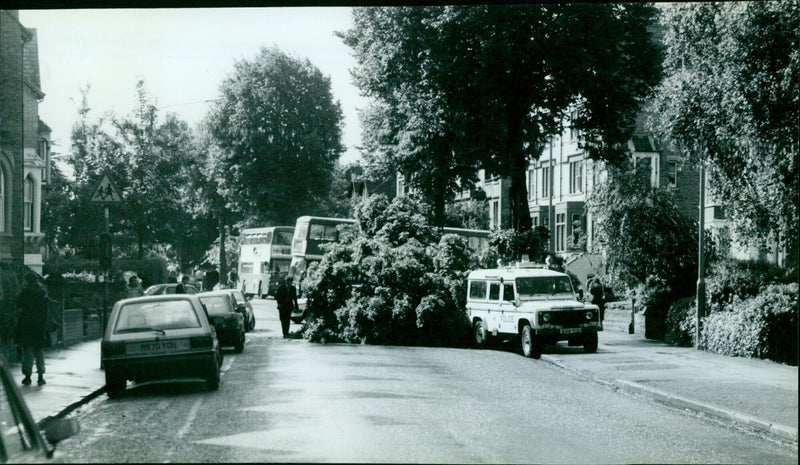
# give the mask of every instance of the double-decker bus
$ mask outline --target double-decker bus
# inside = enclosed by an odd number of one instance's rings
[[[279,284],[288,274],[292,259],[291,252],[291,246],[294,233],[294,227],[288,226],[275,226],[270,227],[246,229],[241,232],[241,237],[239,255],[239,273],[240,287],[243,293],[249,296],[258,296],[273,295]]]
[[[465,229],[461,228],[444,227],[442,230],[442,235],[447,234],[455,234],[464,237],[468,242],[470,248],[477,253],[489,247],[490,230]]]
[[[320,261],[324,253],[320,246],[324,244],[338,241],[338,233],[337,226],[344,224],[355,224],[355,220],[351,219],[302,216],[297,219],[292,244],[290,274],[299,290],[300,281],[311,264]]]

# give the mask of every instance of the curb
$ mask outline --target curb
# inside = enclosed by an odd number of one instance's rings
[[[756,418],[740,412],[703,403],[675,395],[631,381],[616,379],[613,384],[626,391],[646,395],[659,402],[667,404],[675,407],[693,410],[712,416],[750,427],[795,443],[798,441],[798,429]]]
[[[40,427],[46,423],[55,419],[59,419],[63,418],[81,406],[93,400],[106,391],[105,385],[104,385],[76,401],[69,404],[53,415],[44,418],[37,422]]]
[[[647,396],[654,400],[677,408],[688,409],[711,416],[743,425],[794,443],[798,443],[798,429],[756,418],[743,413],[710,405],[675,395],[634,382],[620,379],[610,382],[600,379],[580,370],[567,366],[550,356],[543,354],[541,359],[559,368],[580,376],[612,389],[625,391],[631,393]]]

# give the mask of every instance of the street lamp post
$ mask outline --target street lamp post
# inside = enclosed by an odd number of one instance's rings
[[[700,346],[701,328],[701,320],[705,313],[706,296],[704,274],[704,228],[705,206],[705,156],[701,162],[700,171],[699,213],[698,244],[698,269],[696,313],[695,346],[698,350]]]

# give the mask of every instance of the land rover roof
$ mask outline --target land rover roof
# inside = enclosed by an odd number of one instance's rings
[[[471,271],[468,276],[468,280],[481,279],[496,279],[503,278],[504,281],[513,280],[522,277],[538,277],[561,276],[566,276],[564,273],[544,268],[523,267],[517,268],[507,267],[509,268],[485,269],[480,269]]]

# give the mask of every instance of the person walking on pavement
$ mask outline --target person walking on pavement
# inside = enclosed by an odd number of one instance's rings
[[[275,298],[277,303],[282,330],[284,338],[287,338],[289,334],[289,328],[291,313],[299,308],[297,298],[297,292],[295,286],[291,283],[291,278],[287,277],[279,286],[276,291]]]
[[[602,282],[599,277],[595,276],[596,277],[591,278],[589,284],[589,291],[591,295],[591,303],[599,307],[600,319],[601,322],[604,321],[605,299],[604,284],[603,286]]]
[[[38,282],[35,275],[29,274],[24,277],[24,287],[18,296],[16,304],[20,312],[18,318],[16,340],[23,349],[22,372],[24,376],[22,384],[27,385],[31,384],[31,378],[34,359],[35,359],[38,376],[38,385],[46,384],[43,376],[45,372],[45,363],[43,349],[46,343],[48,319],[48,299],[46,291]]]

